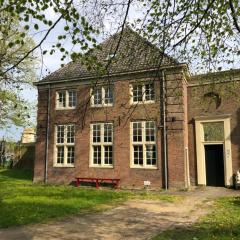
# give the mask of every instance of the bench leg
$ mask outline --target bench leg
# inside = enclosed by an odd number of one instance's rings
[[[81,180],[77,179],[76,184],[77,187],[81,186],[80,185],[80,181]]]
[[[116,188],[119,188],[119,182],[121,181],[117,181]]]
[[[119,181],[114,181],[113,184],[115,189],[118,189],[119,185]]]
[[[96,179],[96,187],[98,190],[100,186],[99,183],[98,179]]]

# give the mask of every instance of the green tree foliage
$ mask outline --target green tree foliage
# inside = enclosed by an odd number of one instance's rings
[[[12,70],[31,53],[42,45],[56,26],[63,23],[62,31],[51,38],[53,45],[48,49],[43,49],[42,54],[53,54],[58,50],[62,55],[62,60],[69,56],[74,60],[82,56],[92,47],[97,47],[97,36],[102,26],[107,22],[111,19],[111,23],[116,26],[121,30],[127,19],[131,22],[133,28],[139,30],[140,33],[150,41],[158,45],[164,53],[169,53],[180,61],[194,63],[202,69],[213,70],[219,70],[223,64],[232,64],[236,62],[236,56],[240,56],[239,42],[240,28],[239,24],[240,8],[238,0],[131,0],[127,1],[121,0],[82,0],[78,1],[70,0],[23,0],[19,1],[11,0],[0,0],[0,12],[6,12],[19,21],[26,31],[31,31],[35,34],[42,33],[41,38],[33,48],[15,63],[3,70],[2,75]],[[84,56],[83,60],[88,63],[89,70],[92,66],[92,63],[94,59]],[[78,47],[71,51],[67,50],[65,46],[66,42]],[[21,38],[17,41],[9,42],[9,47],[15,47],[16,44],[23,43]],[[132,10],[137,7],[141,9],[135,17],[133,11],[129,11],[129,6]],[[24,38],[24,34],[20,36]]]
[[[4,69],[0,75],[3,76],[7,73],[13,70],[23,61],[33,53],[36,49],[41,47],[46,40],[57,25],[64,24],[63,31],[56,36],[51,36],[54,42],[50,49],[44,49],[42,52],[43,55],[48,54],[52,55],[57,51],[61,52],[63,61],[70,54],[73,60],[81,56],[80,52],[84,52],[88,50],[90,45],[96,48],[96,39],[94,38],[94,34],[98,33],[86,19],[84,15],[81,15],[78,7],[80,3],[85,5],[85,1],[61,0],[60,1],[50,0],[37,1],[31,0],[23,0],[19,1],[11,0],[2,0],[0,3],[0,11],[5,13],[16,19],[23,27],[23,31],[20,32],[20,37],[17,41],[15,40],[8,43],[8,48],[15,48],[18,44],[28,45],[28,42],[24,41],[25,35],[25,31],[30,31],[35,35],[39,34],[41,35],[40,39],[35,46],[30,49],[23,55],[18,58],[16,62]],[[68,38],[72,44],[78,46],[78,52],[71,53],[65,47],[65,43]],[[3,20],[3,28],[5,28],[5,24]]]
[[[17,93],[9,90],[0,90],[0,129],[2,128],[10,127],[11,125],[20,126],[26,126],[31,125],[30,118],[30,114],[33,107],[34,106],[30,106],[28,102],[20,98]]]
[[[27,83],[32,82],[35,77],[35,71],[34,67],[36,56],[35,58],[32,54],[25,58],[20,62],[18,63],[19,59],[22,59],[25,55],[27,53],[34,47],[34,41],[27,35],[27,31],[21,28],[19,21],[15,17],[11,17],[9,14],[1,13],[0,18],[1,25],[0,26],[0,83],[9,83],[17,87],[21,83]],[[3,73],[13,65],[17,66],[9,71],[4,74]]]
[[[140,29],[149,40],[159,45],[164,52],[170,53],[182,62],[193,62],[198,60],[195,64],[199,64],[199,70],[220,70],[223,65],[227,65],[232,66],[240,54],[239,44],[240,38],[240,28],[239,24],[240,14],[240,4],[238,0],[152,0],[142,0],[145,18],[138,18],[137,22]]]
[[[30,114],[32,110],[32,106],[28,102],[23,100],[20,96],[20,92],[23,87],[28,87],[27,83],[30,84],[36,79],[35,70],[35,65],[36,61],[33,55],[29,56],[22,61],[13,69],[5,74],[0,74],[0,129],[8,127],[13,124],[17,126],[22,126],[29,125]],[[34,43],[32,39],[27,36],[27,32],[24,30],[21,31],[21,27],[17,19],[5,13],[0,13],[0,23],[1,21],[0,30],[0,73],[3,73],[7,69],[18,62],[24,55],[34,47]]]

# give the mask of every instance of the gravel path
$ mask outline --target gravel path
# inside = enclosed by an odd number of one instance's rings
[[[240,192],[223,188],[209,188],[201,188],[193,191],[173,193],[171,194],[184,195],[185,197],[183,201],[176,203],[169,203],[157,201],[139,200],[129,201],[118,207],[100,213],[86,214],[66,218],[62,221],[50,222],[43,224],[36,224],[14,228],[9,228],[4,230],[0,230],[0,239],[3,240],[71,240],[79,239],[100,240],[116,240],[125,239],[129,240],[144,239],[149,239],[164,230],[181,225],[186,225],[194,223],[200,217],[210,212],[212,201],[219,197],[240,195]]]

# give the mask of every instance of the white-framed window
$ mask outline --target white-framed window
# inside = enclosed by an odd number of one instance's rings
[[[113,165],[113,124],[111,123],[93,123],[95,124],[91,124],[91,132],[90,137],[91,135],[90,144],[91,142],[90,153],[90,166],[95,167],[112,167]]]
[[[97,86],[91,89],[91,106],[96,107],[108,106],[112,106],[113,104],[113,86],[111,85],[107,85],[109,86]]]
[[[154,82],[150,82],[146,83],[146,82],[144,83],[135,83],[130,85],[131,95],[131,102],[132,104],[137,103],[150,103],[155,101],[155,93]]]
[[[56,125],[55,128],[55,157],[54,166],[65,167],[70,167],[74,166],[75,156],[75,126],[73,125]]]
[[[76,91],[74,90],[61,90],[56,92],[56,109],[72,109],[76,107],[77,97]]]
[[[138,121],[134,122],[131,122],[131,128],[130,126],[131,135],[130,133],[131,141],[131,167],[135,168],[156,168],[157,166],[157,159],[156,138],[156,129],[155,122],[153,121]]]

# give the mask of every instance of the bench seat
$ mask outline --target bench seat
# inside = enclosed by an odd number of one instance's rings
[[[112,183],[114,187],[114,188],[118,188],[119,186],[120,179],[106,178],[92,178],[80,177],[76,177],[76,186],[79,187],[82,181],[83,182],[95,182],[97,190],[98,188],[99,190],[100,184],[101,183],[103,182],[108,183]]]

